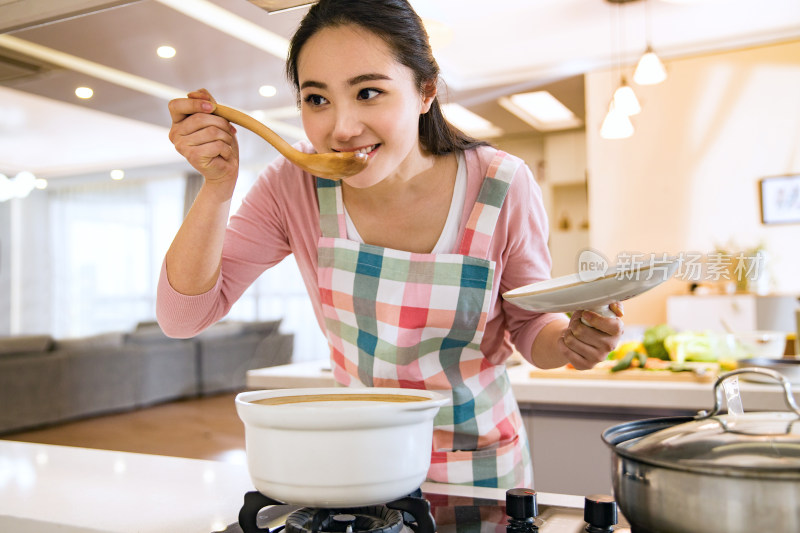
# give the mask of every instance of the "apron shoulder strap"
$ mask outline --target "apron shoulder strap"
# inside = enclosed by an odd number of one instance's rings
[[[317,177],[316,182],[317,193],[319,205],[321,233],[323,237],[332,238],[346,238],[346,224],[341,189],[341,185],[339,181],[326,179]]]
[[[511,181],[521,163],[519,159],[511,157],[507,153],[498,150],[492,159],[488,168],[475,204],[470,214],[460,246],[458,254],[482,258],[488,257],[490,242],[496,225],[500,210],[507,194]]]

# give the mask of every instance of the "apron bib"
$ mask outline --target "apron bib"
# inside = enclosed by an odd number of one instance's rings
[[[487,259],[491,238],[508,188],[519,162],[498,151],[491,163],[470,217],[457,254],[419,254],[348,241],[340,182],[316,178],[322,235],[318,247],[318,281],[334,379],[344,386],[397,387],[434,390],[450,398],[450,402],[441,408],[434,421],[432,460],[428,476],[429,481],[504,488],[533,485],[528,444],[519,410],[504,365],[491,365],[480,350],[492,293],[494,262]]]

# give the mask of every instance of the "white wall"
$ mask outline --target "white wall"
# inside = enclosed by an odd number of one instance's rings
[[[669,76],[663,84],[649,87],[634,87],[642,105],[642,113],[632,118],[636,134],[626,140],[603,140],[598,133],[619,73],[595,72],[586,75],[587,133],[587,154],[589,181],[590,245],[612,258],[622,251],[678,253],[682,251],[710,252],[717,246],[733,242],[742,249],[764,242],[773,259],[774,291],[800,293],[800,225],[765,226],[760,223],[758,180],[762,177],[800,173],[800,41],[778,45],[671,61],[667,65]],[[685,292],[686,283],[674,281],[626,303],[628,322],[640,324],[666,321],[665,298],[670,293]]]

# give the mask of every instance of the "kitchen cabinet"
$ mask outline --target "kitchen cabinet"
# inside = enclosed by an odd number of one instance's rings
[[[579,252],[589,247],[589,220],[588,209],[586,155],[586,139],[585,130],[548,134],[543,140],[544,168],[541,183],[543,191],[543,197],[550,225],[549,246],[552,262],[551,276],[556,277],[570,274],[576,271],[576,263]]]
[[[584,183],[586,179],[586,136],[583,130],[572,131],[548,134],[544,140],[544,154],[546,173],[546,180],[550,185],[563,184]]]
[[[789,332],[795,332],[795,310],[798,306],[798,295],[775,295],[733,294],[731,295],[686,295],[672,296],[667,299],[667,323],[679,330],[684,330],[725,332],[727,327],[734,331],[773,330]]]

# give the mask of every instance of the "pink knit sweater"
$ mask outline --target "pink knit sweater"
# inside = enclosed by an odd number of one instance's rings
[[[166,277],[166,262],[162,266],[157,298],[157,320],[167,336],[182,338],[193,336],[225,316],[233,304],[264,270],[278,263],[289,254],[294,254],[310,297],[320,328],[324,325],[317,282],[317,245],[320,235],[319,214],[314,177],[280,157],[264,170],[246,196],[239,210],[231,219],[225,236],[220,275],[215,286],[208,293],[192,296],[180,294],[171,287]],[[557,316],[525,311],[503,300],[501,294],[508,290],[549,278],[551,263],[547,246],[548,226],[539,188],[527,166],[522,164],[512,181],[492,239],[489,259],[495,262],[492,302],[481,350],[494,365],[505,361],[512,352],[511,341],[527,359],[533,342],[540,329]],[[459,242],[495,148],[480,147],[466,151],[467,179],[466,201],[459,230]],[[309,143],[298,143],[298,148],[308,152],[313,151]]]

